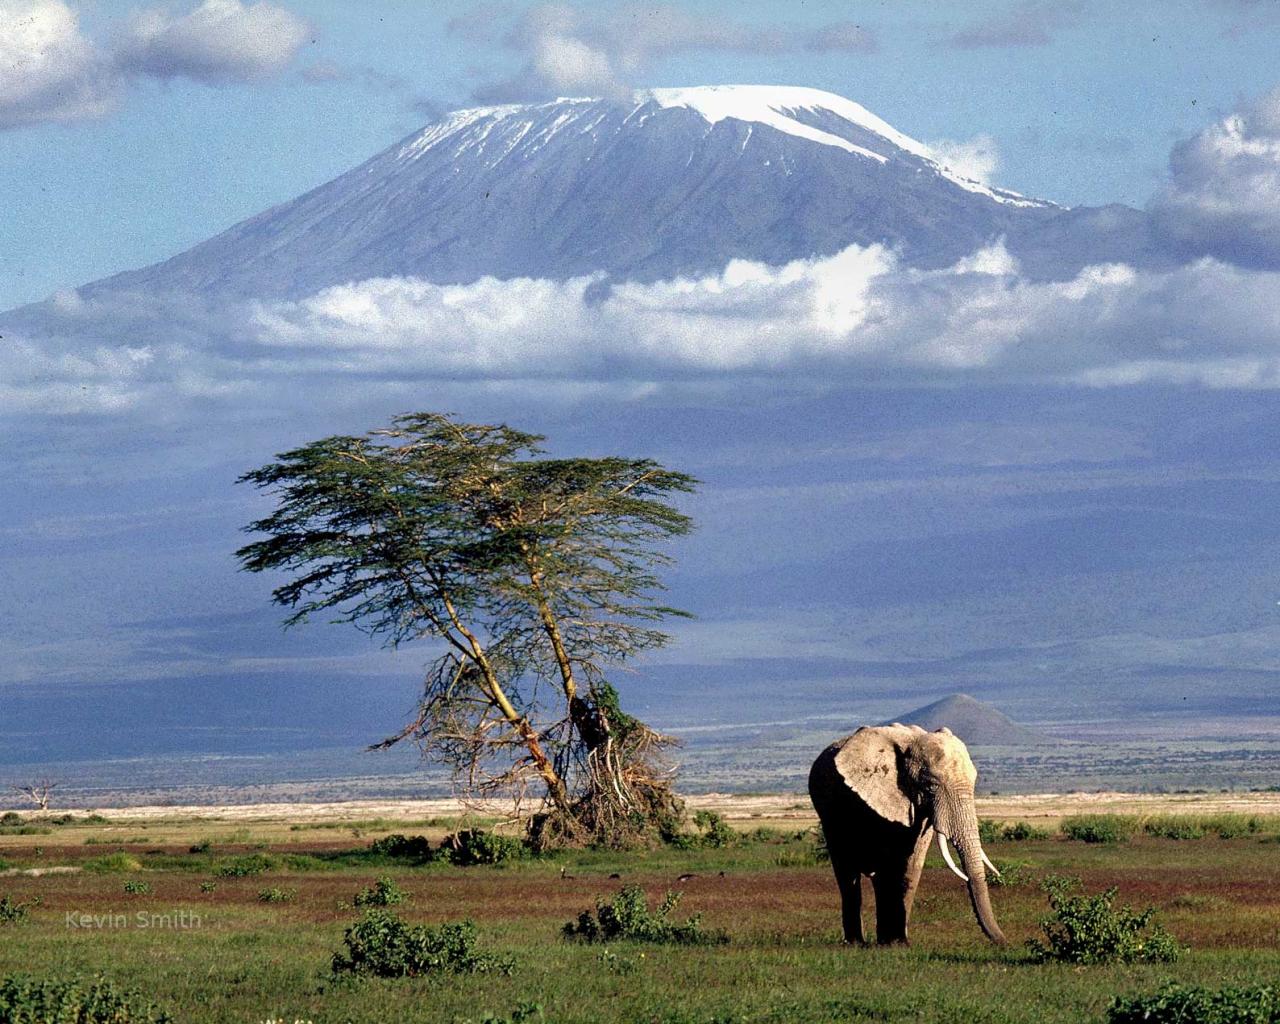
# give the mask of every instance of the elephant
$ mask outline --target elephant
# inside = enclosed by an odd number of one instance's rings
[[[999,874],[981,847],[974,798],[976,771],[964,743],[945,727],[929,733],[921,727],[898,724],[862,728],[826,748],[813,763],[809,778],[809,794],[819,817],[842,900],[842,923],[845,942],[866,944],[861,912],[863,874],[870,877],[876,900],[876,939],[879,944],[908,944],[908,924],[920,875],[933,834],[950,869],[966,882],[977,922],[987,937],[997,944],[1006,943],[992,909],[985,870]],[[946,844],[949,838],[959,850],[963,871],[957,867]]]

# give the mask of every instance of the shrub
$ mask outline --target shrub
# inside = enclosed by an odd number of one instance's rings
[[[370,845],[370,852],[378,856],[396,859],[424,861],[432,859],[432,853],[429,842],[424,836],[419,835],[411,837],[396,833],[373,841]]]
[[[646,942],[692,945],[722,944],[729,940],[723,931],[706,932],[701,928],[700,915],[694,915],[682,923],[673,922],[669,917],[678,905],[681,893],[668,892],[660,906],[651,912],[644,890],[638,886],[627,886],[611,899],[598,898],[595,915],[586,910],[580,914],[578,920],[564,924],[563,933],[566,938],[591,942],[627,939]]]
[[[334,974],[372,975],[382,977],[414,977],[435,973],[511,973],[514,963],[508,958],[478,951],[476,927],[471,921],[444,924],[434,928],[423,925],[410,925],[392,912],[382,909],[370,909],[344,932],[345,952],[337,952],[331,961]]]
[[[988,884],[994,887],[1015,887],[1025,885],[1033,879],[1033,863],[1025,860],[1002,860],[998,865],[999,875],[990,872],[986,875]]]
[[[1045,839],[1049,837],[1049,832],[1025,822],[1020,821],[1003,827],[1001,834],[1001,839],[1014,842]]]
[[[212,893],[216,891],[217,887],[217,883],[213,881],[203,881],[200,886],[200,891],[203,893]]]
[[[287,889],[276,887],[260,889],[256,897],[260,902],[269,903],[283,903],[293,901],[297,895],[297,889]]]
[[[143,865],[135,856],[122,852],[118,852],[86,861],[83,866],[86,871],[98,873],[113,873],[139,871]]]
[[[141,895],[146,895],[151,893],[152,889],[148,882],[140,880],[129,880],[124,883],[124,892],[128,894]]]
[[[484,864],[496,864],[525,856],[529,850],[519,838],[500,835],[492,831],[476,830],[464,830],[446,837],[442,845],[442,850],[453,864],[459,866],[470,866]]]
[[[215,874],[221,877],[244,877],[253,876],[276,868],[277,864],[274,859],[266,855],[258,853],[229,859],[218,864],[215,870]]]
[[[1073,816],[1063,819],[1060,825],[1061,831],[1070,839],[1097,844],[1108,844],[1127,841],[1135,830],[1136,824],[1132,819],[1117,815],[1093,814]]]
[[[144,1001],[134,993],[118,990],[108,981],[98,977],[87,983],[77,981],[35,979],[23,976],[0,977],[0,1021],[15,1021],[29,1024],[170,1024],[172,1018],[149,1001]]]
[[[980,819],[978,825],[979,841],[984,845],[998,841],[1001,836],[1001,827],[1000,823],[989,819]]]
[[[19,923],[25,919],[30,908],[38,905],[40,901],[38,897],[30,901],[24,902],[17,902],[6,895],[0,898],[0,925]]]
[[[8,826],[21,825],[24,820],[21,814],[11,811],[7,811],[0,815],[0,826]]]
[[[213,845],[211,839],[203,839],[197,843],[190,846],[189,853],[194,854],[202,854],[209,853],[212,849]]]
[[[1029,944],[1033,958],[1040,962],[1055,961],[1079,964],[1095,964],[1175,961],[1181,953],[1175,941],[1162,927],[1152,922],[1153,907],[1138,913],[1127,907],[1115,908],[1113,904],[1117,891],[1114,887],[1096,895],[1071,893],[1078,884],[1076,880],[1052,876],[1043,882],[1053,914],[1040,921],[1047,937],[1047,944],[1033,939]]]
[[[1127,997],[1116,997],[1108,1009],[1107,1024],[1170,1024],[1188,1022],[1199,1024],[1280,1024],[1280,990],[1272,986],[1215,989],[1167,984],[1155,993]]]
[[[396,905],[406,901],[409,897],[390,877],[378,878],[372,887],[363,889],[355,895],[353,902],[356,907],[377,906],[383,907]]]
[[[660,838],[664,843],[677,849],[686,850],[701,848],[723,848],[737,844],[741,839],[718,812],[702,810],[695,813],[692,820],[697,832],[681,831],[679,820],[672,820],[660,833]]]
[[[490,1014],[486,1015],[477,1022],[472,1018],[456,1018],[453,1024],[524,1024],[528,1022],[545,1020],[542,1005],[531,1001],[518,1003],[509,1016],[502,1017]]]

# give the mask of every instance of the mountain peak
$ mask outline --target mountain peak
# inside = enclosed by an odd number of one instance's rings
[[[1054,741],[1018,724],[994,707],[967,694],[957,693],[911,711],[894,720],[905,725],[916,725],[929,731],[934,731],[945,726],[967,744],[977,746],[1024,746],[1050,743]]]

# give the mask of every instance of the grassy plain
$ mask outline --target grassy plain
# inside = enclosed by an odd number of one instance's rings
[[[1117,844],[1085,844],[1054,833],[1047,838],[988,845],[995,862],[1014,867],[1018,883],[993,890],[997,912],[1011,943],[1002,950],[987,944],[974,924],[963,887],[931,858],[915,908],[911,949],[850,949],[838,943],[838,901],[828,866],[815,860],[809,813],[799,798],[759,797],[720,804],[741,831],[764,825],[771,832],[726,848],[613,853],[592,851],[491,866],[416,865],[372,855],[369,842],[390,832],[427,835],[435,845],[453,823],[443,815],[373,814],[367,806],[316,814],[175,811],[57,824],[31,816],[0,834],[0,894],[18,902],[39,900],[22,921],[0,926],[0,977],[17,972],[55,977],[105,975],[158,1001],[180,1021],[447,1022],[507,1017],[520,1004],[537,1003],[545,1021],[725,1022],[892,1021],[1038,1022],[1102,1021],[1111,996],[1152,989],[1169,979],[1215,985],[1274,983],[1280,976],[1280,819],[1264,818],[1259,831],[1226,838],[1171,839],[1143,833]],[[485,948],[516,958],[513,974],[334,983],[327,968],[347,926],[359,915],[349,905],[356,891],[390,875],[413,899],[396,910],[415,923],[474,919]],[[1048,908],[1036,881],[1051,873],[1077,876],[1089,892],[1116,885],[1122,903],[1157,907],[1157,917],[1189,951],[1177,964],[1087,968],[1032,964],[1025,947]],[[640,884],[656,899],[671,888],[684,893],[677,917],[693,912],[732,937],[724,947],[581,946],[560,939],[560,926],[624,884]],[[1059,799],[1049,814],[983,812],[989,817],[1045,823],[1096,805]],[[1220,812],[1206,800],[1121,808],[1130,814]],[[266,855],[266,871],[238,878],[219,874],[226,864],[257,854]],[[263,889],[297,890],[282,902],[263,902]]]

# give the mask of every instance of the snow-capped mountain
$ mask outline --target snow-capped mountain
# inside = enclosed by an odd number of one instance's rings
[[[410,275],[441,283],[469,282],[484,276],[565,278],[600,272],[615,279],[651,280],[719,270],[735,256],[777,264],[797,258],[831,254],[853,243],[891,245],[910,265],[943,266],[1002,236],[1032,276],[1054,276],[1103,259],[1141,260],[1145,244],[1143,215],[1124,207],[1073,211],[967,179],[941,163],[928,147],[896,130],[855,102],[813,89],[763,86],[718,86],[645,91],[629,102],[588,98],[463,110],[448,115],[327,184],[263,213],[165,262],[87,286],[82,295],[125,289],[261,297],[297,297],[348,280]]]

